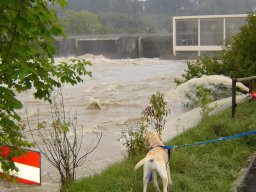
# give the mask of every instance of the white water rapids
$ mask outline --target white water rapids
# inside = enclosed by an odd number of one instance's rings
[[[97,149],[93,153],[89,155],[83,166],[78,169],[77,178],[92,175],[98,173],[109,165],[122,159],[123,153],[121,145],[118,141],[121,129],[127,127],[126,124],[132,123],[141,116],[141,112],[148,105],[151,95],[158,91],[165,94],[171,112],[167,120],[167,126],[171,120],[180,116],[184,111],[182,104],[185,93],[194,91],[193,87],[202,83],[208,86],[222,82],[229,88],[231,85],[231,79],[221,76],[213,76],[207,80],[204,78],[198,79],[196,83],[190,81],[176,89],[176,85],[173,78],[180,77],[186,68],[186,61],[151,59],[144,58],[134,59],[122,59],[112,60],[101,56],[85,55],[84,58],[92,62],[92,66],[86,68],[92,72],[92,77],[84,77],[84,82],[75,86],[64,85],[63,90],[64,100],[66,108],[77,114],[78,121],[78,131],[82,129],[79,128],[83,125],[85,132],[83,150],[87,149],[89,143],[96,140],[94,133],[103,132],[103,137]],[[0,187],[0,191],[22,191],[26,192],[31,191],[58,191],[58,184],[53,182],[58,180],[58,175],[54,168],[42,157],[42,186],[32,186],[17,184],[16,185],[5,183]],[[23,102],[28,113],[28,117],[32,124],[37,122],[39,110],[40,120],[50,120],[49,106],[47,103],[33,99],[32,92],[28,91],[18,96]],[[25,119],[26,115],[25,110],[20,113]]]

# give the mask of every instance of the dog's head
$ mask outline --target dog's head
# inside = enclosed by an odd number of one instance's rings
[[[144,136],[144,141],[147,146],[151,146],[155,144],[162,144],[162,140],[160,135],[156,132],[147,132]]]

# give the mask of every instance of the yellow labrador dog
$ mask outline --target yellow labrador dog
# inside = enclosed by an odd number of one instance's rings
[[[149,146],[149,151],[144,159],[140,160],[136,165],[134,169],[135,171],[143,165],[144,165],[143,180],[143,192],[147,192],[147,187],[150,176],[153,175],[153,180],[155,188],[159,191],[160,191],[157,180],[157,172],[160,177],[161,177],[163,185],[163,192],[167,192],[167,186],[172,184],[168,160],[168,154],[167,150],[160,147],[158,146],[162,146],[164,145],[160,138],[160,137],[157,132],[148,132],[147,134],[146,132],[144,139],[145,139],[145,143]]]

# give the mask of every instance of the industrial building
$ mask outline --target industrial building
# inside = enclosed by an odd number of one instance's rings
[[[181,16],[173,17],[173,54],[174,56],[185,53],[190,54],[196,54],[199,56],[205,53],[209,54],[214,53],[221,50],[223,45],[224,41],[228,39],[240,31],[240,27],[245,24],[247,14],[236,14],[232,15],[221,15],[187,16]]]

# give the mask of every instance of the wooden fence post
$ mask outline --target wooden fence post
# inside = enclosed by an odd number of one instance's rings
[[[234,118],[236,105],[236,85],[237,79],[232,79],[232,118]]]

